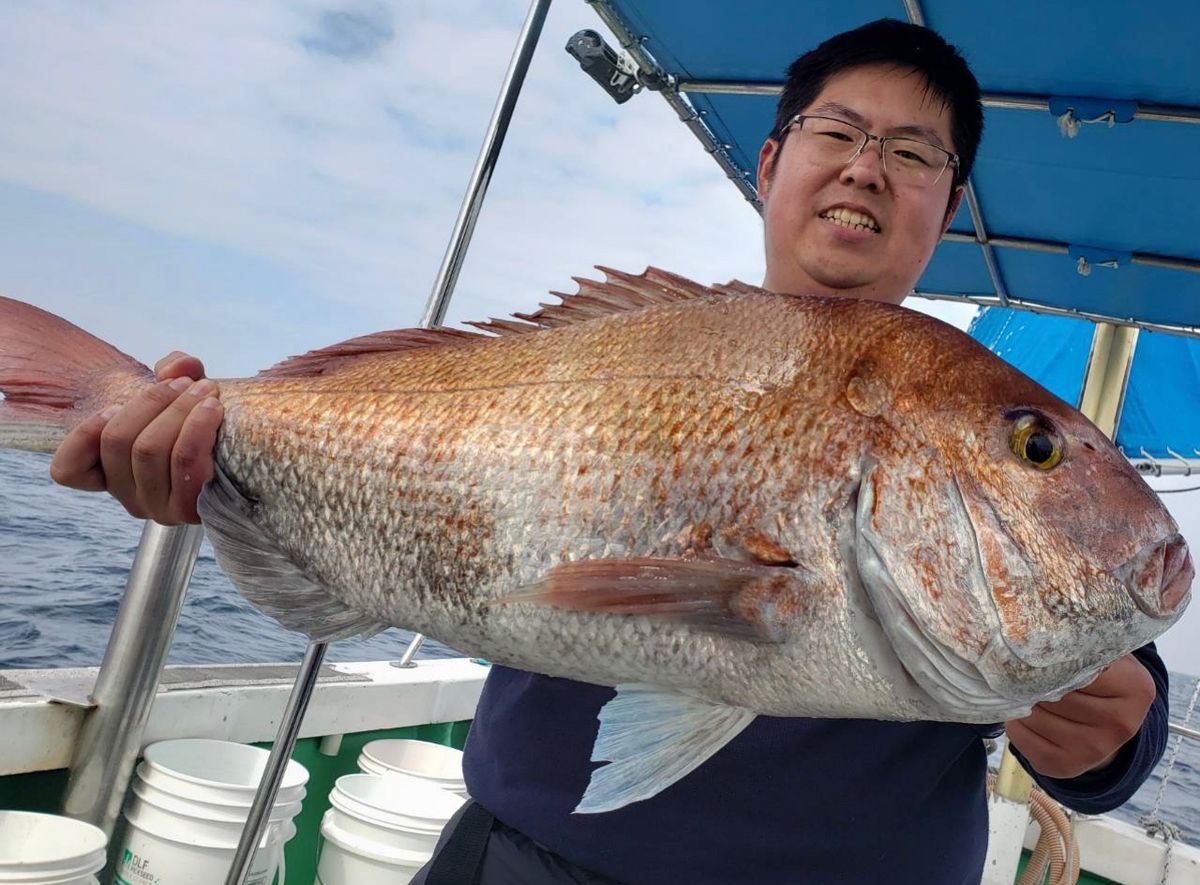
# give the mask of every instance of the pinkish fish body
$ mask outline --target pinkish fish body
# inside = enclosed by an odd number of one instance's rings
[[[652,795],[699,764],[759,715],[1001,721],[1089,681],[1102,666],[1159,635],[1185,608],[1194,569],[1174,521],[1113,445],[1081,415],[955,329],[916,312],[871,302],[776,295],[739,284],[707,289],[658,270],[637,277],[617,274],[519,322],[490,323],[489,334],[414,330],[370,336],[290,360],[251,379],[221,382],[226,415],[217,451],[218,477],[201,498],[201,512],[221,565],[248,599],[292,629],[329,638],[399,625],[508,666],[619,687],[603,714],[594,758],[612,761],[597,771],[579,810],[601,811]],[[48,449],[76,417],[126,398],[147,381],[144,369],[95,343],[96,358],[62,382],[13,356],[21,333],[0,333],[0,443]],[[689,752],[652,750],[638,735],[652,728],[689,743]],[[32,309],[7,301],[0,312],[28,330]],[[56,319],[59,337],[85,334]]]

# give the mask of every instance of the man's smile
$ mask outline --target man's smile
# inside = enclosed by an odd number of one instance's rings
[[[882,231],[877,220],[864,210],[842,206],[836,206],[819,213],[820,218],[834,224],[851,230],[868,231],[878,234]]]

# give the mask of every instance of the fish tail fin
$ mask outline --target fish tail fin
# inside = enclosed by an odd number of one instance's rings
[[[89,414],[127,399],[132,385],[153,378],[150,369],[100,339],[53,314],[27,304],[0,296],[0,417],[0,447],[52,453],[71,428]]]

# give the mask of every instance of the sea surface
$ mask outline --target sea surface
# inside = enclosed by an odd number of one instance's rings
[[[99,665],[142,529],[142,525],[106,495],[80,493],[55,486],[48,478],[48,456],[0,450],[0,669]],[[302,636],[286,631],[245,603],[218,568],[207,540],[201,550],[168,659],[170,663],[298,662],[307,644]],[[1200,846],[1200,743],[1184,740],[1162,793],[1159,817],[1179,827],[1184,840]],[[391,628],[372,638],[340,641],[330,645],[327,661],[395,660],[401,656],[412,634]],[[1162,764],[1132,799],[1114,813],[1134,825],[1153,808],[1177,738],[1172,735]],[[1172,673],[1171,700],[1172,719],[1182,722],[1197,683],[1195,676]],[[452,657],[458,653],[431,640],[426,642],[417,657]],[[1200,708],[1191,725],[1200,728]]]

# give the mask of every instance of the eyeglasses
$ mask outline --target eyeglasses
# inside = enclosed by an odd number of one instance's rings
[[[899,136],[879,136],[839,119],[815,115],[798,115],[790,119],[780,132],[780,137],[793,126],[797,127],[800,146],[809,160],[818,165],[830,167],[845,167],[856,161],[872,140],[878,142],[880,159],[885,172],[894,183],[911,186],[926,187],[936,184],[950,165],[958,166],[960,157],[935,145],[912,138]]]

